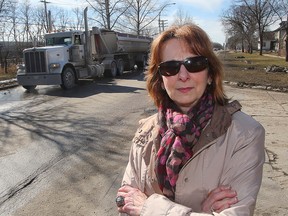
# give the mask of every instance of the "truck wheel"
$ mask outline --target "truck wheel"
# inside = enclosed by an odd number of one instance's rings
[[[144,58],[143,56],[142,61],[137,61],[136,64],[139,70],[140,69],[145,69],[147,65],[145,64],[147,64],[145,56]]]
[[[124,63],[122,59],[119,59],[117,63],[118,63],[117,66],[117,75],[122,76],[124,71]]]
[[[112,61],[111,64],[111,69],[107,70],[105,70],[104,75],[107,77],[116,77],[117,73],[117,66],[115,61]]]
[[[36,85],[32,85],[26,86],[26,85],[22,87],[29,91],[34,90],[36,87]]]
[[[67,69],[66,67],[62,73],[62,81],[61,88],[64,89],[69,89],[74,87],[76,83],[76,79],[75,74],[72,68],[71,67],[67,67]]]

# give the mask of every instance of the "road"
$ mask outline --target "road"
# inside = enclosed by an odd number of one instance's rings
[[[77,88],[67,91],[62,91],[59,87],[51,86],[40,87],[36,92],[28,93],[20,87],[5,90],[0,92],[0,211],[0,215],[26,216],[37,215],[45,216],[86,215],[117,215],[114,201],[116,192],[120,184],[124,169],[127,162],[131,139],[137,127],[138,120],[156,111],[148,98],[142,74],[132,74],[119,79],[109,80],[83,81]],[[239,100],[243,106],[243,110],[262,123],[266,130],[266,148],[267,156],[264,171],[263,181],[256,208],[255,215],[288,215],[287,201],[288,167],[286,160],[288,156],[287,141],[288,94],[261,90],[236,88],[229,86],[225,87],[230,98]]]
[[[120,184],[130,146],[130,141],[137,127],[139,118],[150,114],[149,105],[142,74],[135,77],[125,76],[117,81],[104,79],[93,82],[86,81],[71,91],[63,91],[58,86],[40,87],[37,91],[30,93],[19,87],[1,92],[1,104],[0,119],[1,123],[0,136],[1,145],[0,170],[0,179],[1,198],[0,215],[8,215],[13,212],[13,215],[110,215],[115,215],[115,207],[114,202],[116,189]]]

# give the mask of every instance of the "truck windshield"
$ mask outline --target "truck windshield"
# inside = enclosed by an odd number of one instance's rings
[[[51,38],[47,38],[46,41],[46,45],[52,46],[57,45],[67,45],[72,44],[72,38],[70,37],[55,37]]]

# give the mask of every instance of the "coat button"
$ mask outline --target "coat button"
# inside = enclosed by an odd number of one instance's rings
[[[187,177],[183,180],[187,183],[189,179],[187,178],[189,177]]]

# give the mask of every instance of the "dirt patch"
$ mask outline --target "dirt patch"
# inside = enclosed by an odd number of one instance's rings
[[[288,92],[288,72],[266,72],[267,67],[274,65],[278,65],[282,67],[287,66],[287,62],[282,58],[278,58],[267,56],[261,56],[257,53],[251,54],[243,53],[227,52],[223,52],[219,54],[219,56],[223,63],[224,67],[224,79],[227,84],[233,84],[242,87],[255,88],[259,88],[267,90],[271,90],[284,92]]]

